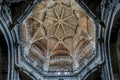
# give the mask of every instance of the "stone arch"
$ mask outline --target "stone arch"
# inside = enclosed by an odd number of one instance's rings
[[[119,74],[120,76],[120,36],[119,38],[120,34],[120,8],[115,15],[112,27],[110,38],[110,49],[111,61],[114,78],[117,80],[120,79]]]

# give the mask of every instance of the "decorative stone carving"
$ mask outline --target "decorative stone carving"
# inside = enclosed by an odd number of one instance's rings
[[[72,71],[74,66],[73,67],[74,60],[78,61],[76,65],[80,65],[83,60],[84,62],[84,59],[90,57],[92,54],[93,47],[95,47],[95,27],[94,23],[84,10],[79,6],[75,0],[43,0],[42,2],[37,4],[28,17],[23,21],[23,25],[21,27],[21,32],[23,43],[23,48],[25,56],[34,61],[34,60],[42,63],[41,64],[43,67],[45,62],[47,61],[47,64],[49,64],[48,69],[50,69],[47,71],[62,71],[66,70],[68,71]],[[51,58],[47,58],[48,55]]]

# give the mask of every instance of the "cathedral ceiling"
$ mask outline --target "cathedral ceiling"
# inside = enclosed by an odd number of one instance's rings
[[[34,62],[36,62],[36,66],[34,65],[32,65],[36,68],[42,68],[43,70],[50,71],[72,71],[78,68],[84,60],[85,59],[89,58],[92,54],[93,50],[95,46],[95,27],[94,23],[90,17],[87,14],[78,4],[75,0],[44,0],[40,3],[36,4],[36,5],[32,11],[23,22],[21,28],[21,34],[23,45],[23,53],[27,59],[29,63]]]

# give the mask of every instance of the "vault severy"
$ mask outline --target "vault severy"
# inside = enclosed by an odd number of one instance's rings
[[[23,22],[21,28],[21,34],[23,46],[23,53],[25,58],[30,64],[35,63],[37,64],[32,66],[39,70],[40,67],[43,71],[73,71],[80,67],[82,62],[84,62],[84,59],[86,59],[90,57],[93,53],[93,52],[95,45],[95,26],[93,21],[92,20],[83,9],[79,6],[75,0],[44,0],[40,3],[36,4],[35,8],[32,11]]]

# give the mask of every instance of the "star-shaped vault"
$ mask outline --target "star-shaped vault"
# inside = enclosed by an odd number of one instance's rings
[[[43,0],[42,2],[37,4],[29,16],[24,20],[23,25],[21,28],[21,32],[23,43],[23,52],[29,63],[32,64],[32,62],[37,62],[36,66],[32,65],[37,69],[42,68],[42,70],[47,71],[72,71],[77,69],[84,60],[85,59],[91,56],[92,54],[93,47],[95,46],[95,26],[92,20],[91,19],[83,9],[77,4],[75,0]]]

